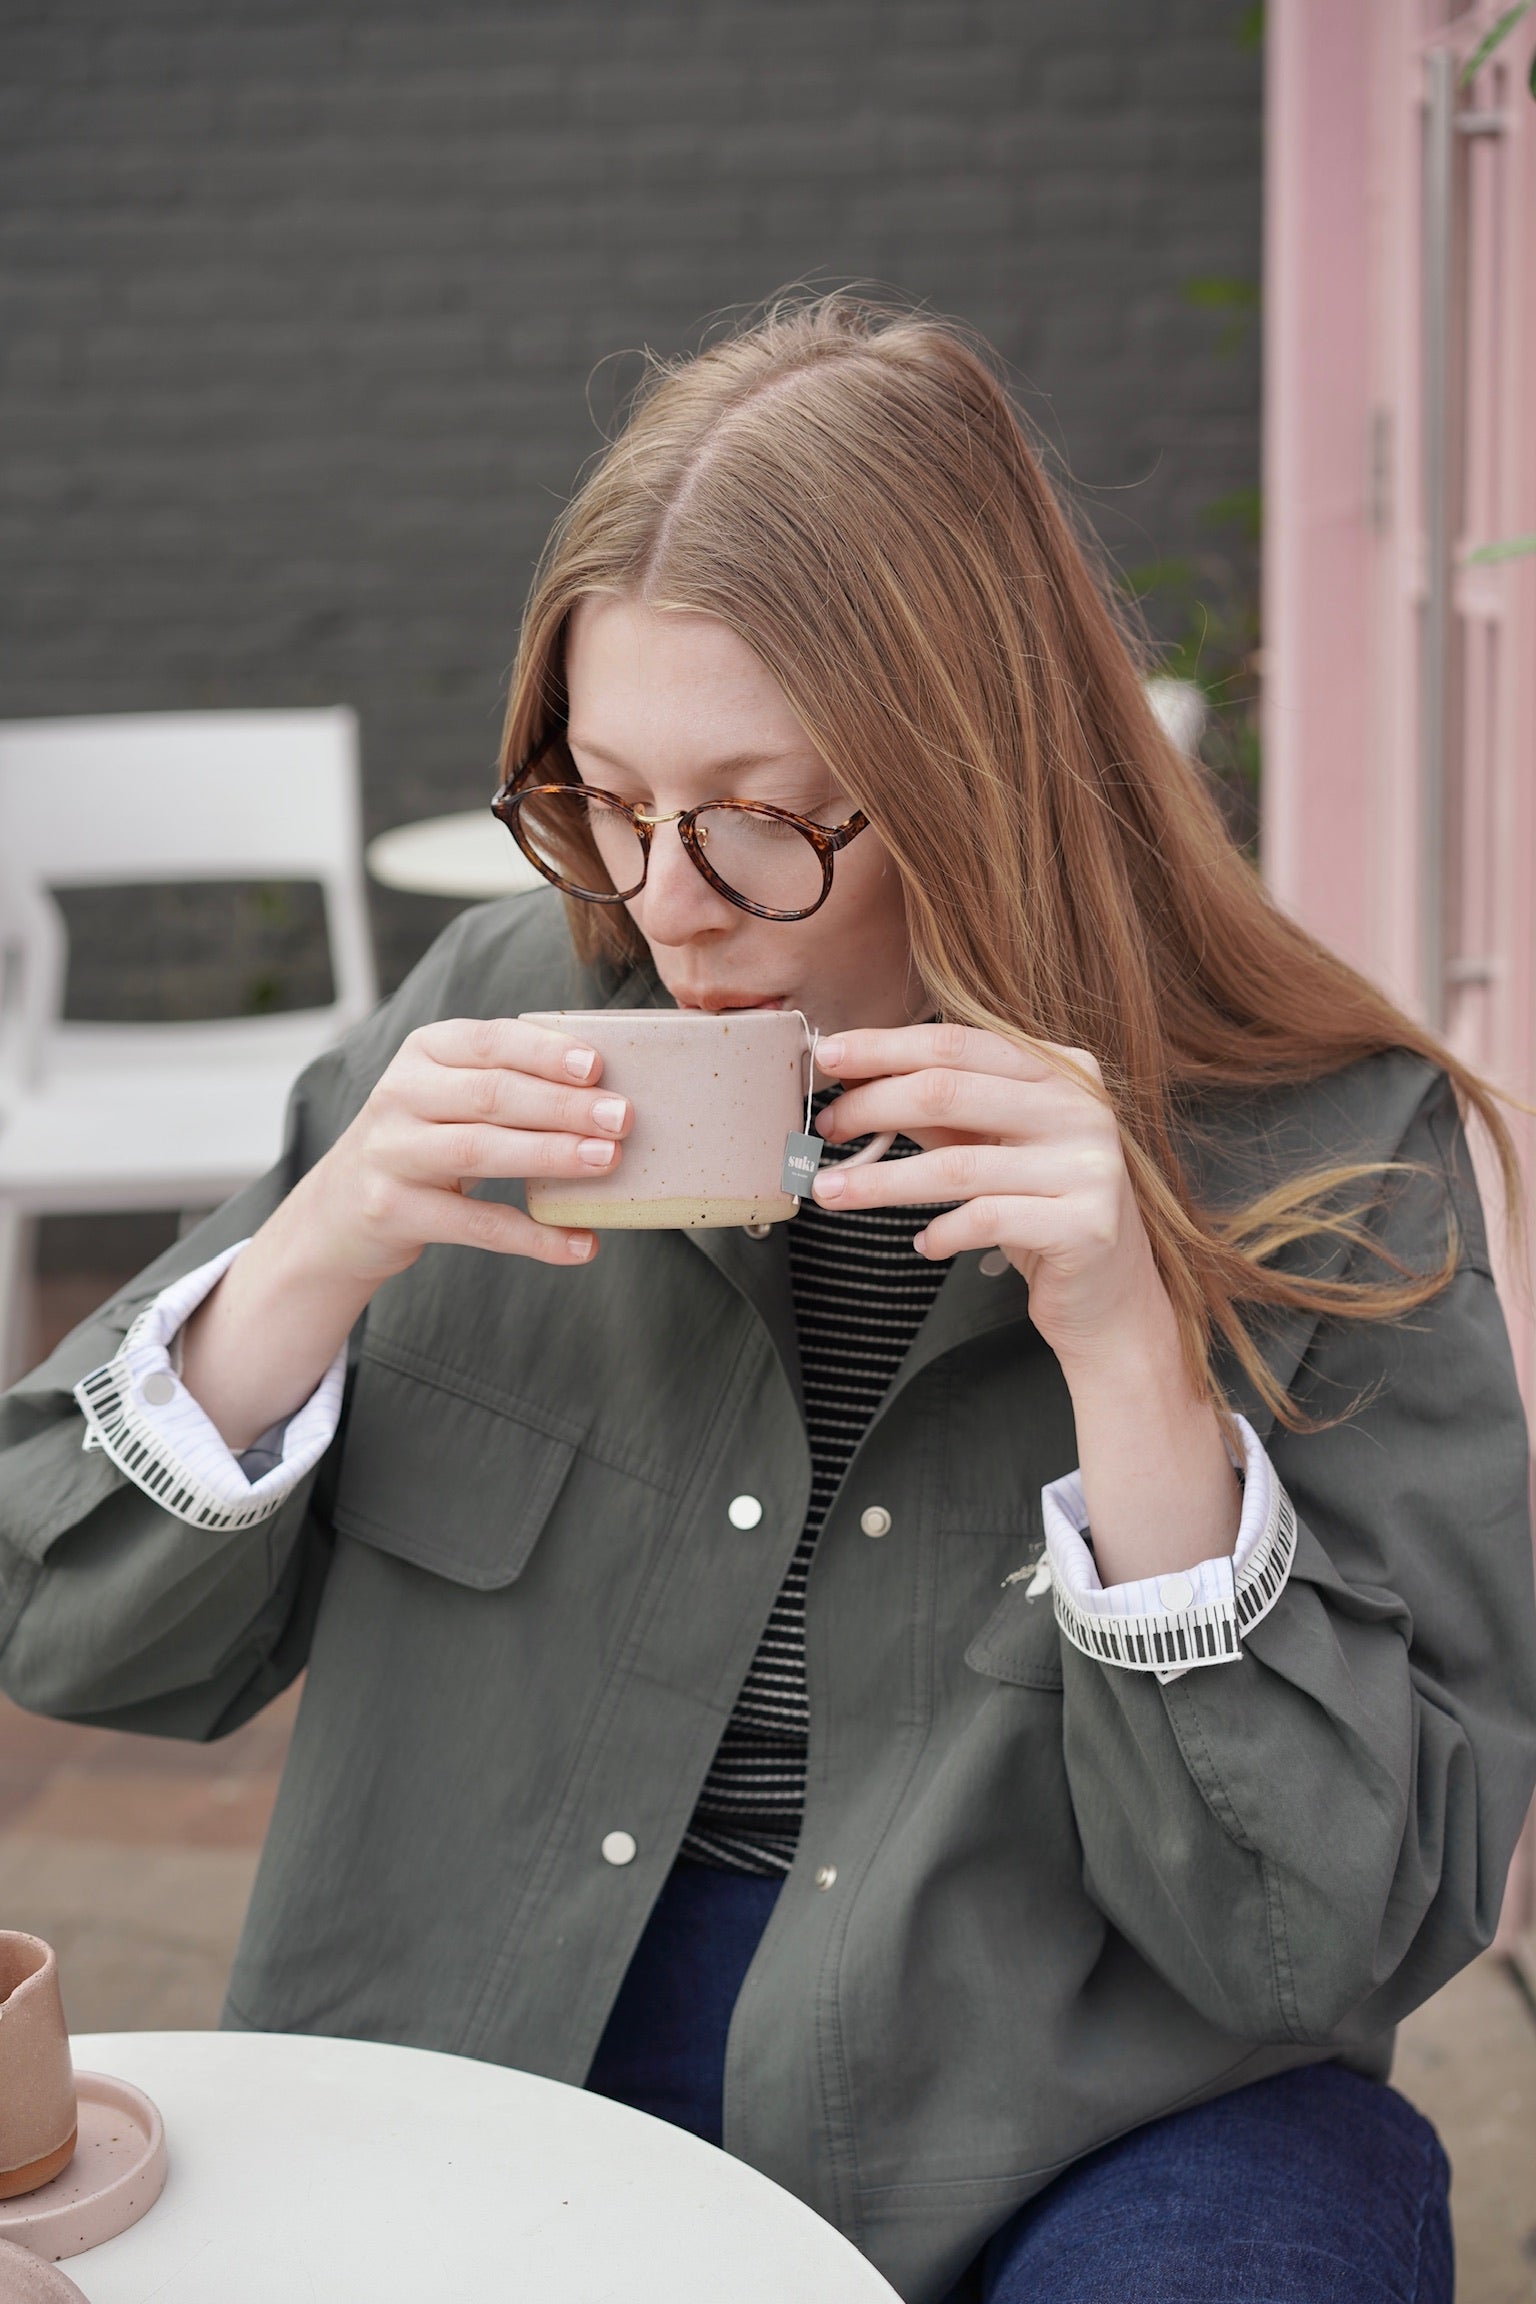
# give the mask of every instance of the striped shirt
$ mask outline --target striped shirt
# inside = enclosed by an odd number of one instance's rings
[[[805,1658],[805,1599],[811,1560],[829,1507],[850,1462],[950,1267],[915,1254],[912,1239],[940,1203],[836,1212],[808,1197],[786,1232],[812,1470],[810,1502],[800,1539],[694,1811],[681,1851],[685,1858],[721,1869],[774,1877],[788,1872],[794,1856],[805,1798],[809,1718]],[[912,1157],[920,1147],[899,1137],[888,1158]],[[857,1143],[827,1149],[824,1166],[857,1150]],[[819,1110],[840,1091],[833,1089],[815,1098]]]

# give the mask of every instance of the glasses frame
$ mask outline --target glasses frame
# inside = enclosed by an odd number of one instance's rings
[[[685,853],[707,883],[730,903],[754,916],[778,923],[805,920],[821,908],[831,893],[835,856],[868,826],[869,819],[857,809],[838,826],[829,826],[767,803],[722,799],[659,815],[638,809],[606,790],[567,778],[558,783],[530,784],[525,782],[552,747],[566,736],[563,721],[552,728],[506,779],[490,804],[492,812],[509,831],[522,853],[551,884],[576,900],[601,904],[624,904],[638,894],[647,882],[654,830],[675,822]],[[574,789],[588,793],[629,818],[642,849],[642,873],[634,887],[624,892],[603,893],[575,887],[556,872],[534,848],[519,819],[526,802]],[[816,853],[822,870],[822,889],[814,904],[795,910],[774,909],[749,899],[724,881],[708,862],[697,826],[699,816],[721,809],[767,818],[792,826]]]

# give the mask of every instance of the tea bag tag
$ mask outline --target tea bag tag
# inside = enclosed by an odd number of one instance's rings
[[[820,1036],[819,1026],[811,1027],[803,1014],[797,1011],[808,1034],[808,1057],[806,1073],[806,1105],[804,1130],[787,1137],[781,1172],[780,1189],[785,1195],[798,1198],[808,1196],[825,1148],[824,1140],[811,1132],[815,1055]]]
[[[806,1133],[794,1133],[787,1137],[779,1187],[787,1196],[808,1197],[826,1145],[820,1137]]]

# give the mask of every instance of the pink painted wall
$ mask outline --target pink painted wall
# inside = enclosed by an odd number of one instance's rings
[[[1369,656],[1371,536],[1367,508],[1369,469],[1360,419],[1370,400],[1368,145],[1361,131],[1362,93],[1370,82],[1369,12],[1344,0],[1316,9],[1283,1],[1272,10],[1267,52],[1264,491],[1268,534],[1264,569],[1265,741],[1263,852],[1266,877],[1281,900],[1358,965],[1372,962],[1370,924],[1362,904],[1361,860],[1367,850],[1371,791],[1360,770],[1369,748],[1370,693],[1359,672]],[[1277,752],[1288,766],[1276,776]]]
[[[1536,1100],[1536,558],[1469,565],[1476,547],[1536,530],[1536,111],[1523,82],[1536,25],[1530,18],[1465,89],[1458,72],[1506,0],[1270,0],[1267,62],[1263,862],[1276,898],[1414,1012],[1438,1022],[1457,1052],[1515,1095]],[[1443,335],[1454,387],[1442,422],[1435,422],[1426,318],[1431,279],[1430,93],[1441,51],[1455,59],[1446,84],[1463,119],[1446,140],[1453,159],[1448,274],[1456,289]],[[1427,838],[1424,674],[1437,561],[1444,571],[1451,683],[1445,717],[1442,840]],[[1502,1241],[1499,1280],[1529,1406],[1536,1397],[1536,1316],[1530,1286]],[[1438,444],[1449,489],[1443,553],[1435,554],[1429,456]],[[1531,1850],[1512,1885],[1506,1940],[1532,1921]],[[1527,1216],[1536,1230],[1536,1126],[1514,1114],[1528,1175]]]

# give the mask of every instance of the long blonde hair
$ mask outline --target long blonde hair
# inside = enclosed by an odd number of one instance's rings
[[[1218,1400],[1209,1355],[1223,1338],[1280,1420],[1310,1429],[1239,1316],[1242,1304],[1384,1320],[1424,1304],[1447,1283],[1459,1256],[1453,1218],[1437,1269],[1416,1272],[1380,1250],[1368,1281],[1279,1270],[1274,1257],[1309,1238],[1371,1248],[1364,1216],[1385,1164],[1347,1164],[1287,1177],[1237,1209],[1200,1208],[1176,1147],[1181,1122],[1203,1092],[1311,1080],[1387,1048],[1411,1049],[1444,1069],[1491,1136],[1518,1223],[1519,1173],[1511,1137],[1488,1087],[1382,993],[1279,910],[1231,839],[1204,779],[1163,734],[1143,691],[1134,645],[1055,496],[986,351],[954,324],[837,295],[787,301],[691,360],[653,364],[625,427],[592,469],[554,531],[531,592],[512,683],[501,767],[507,775],[564,712],[563,640],[570,611],[584,595],[609,594],[720,618],[768,665],[842,789],[866,811],[902,879],[915,964],[941,1015],[1018,1041],[1091,1050],[1117,1115],[1138,1205],[1196,1377]],[[572,933],[584,958],[634,964],[646,949],[625,909],[571,902]]]

